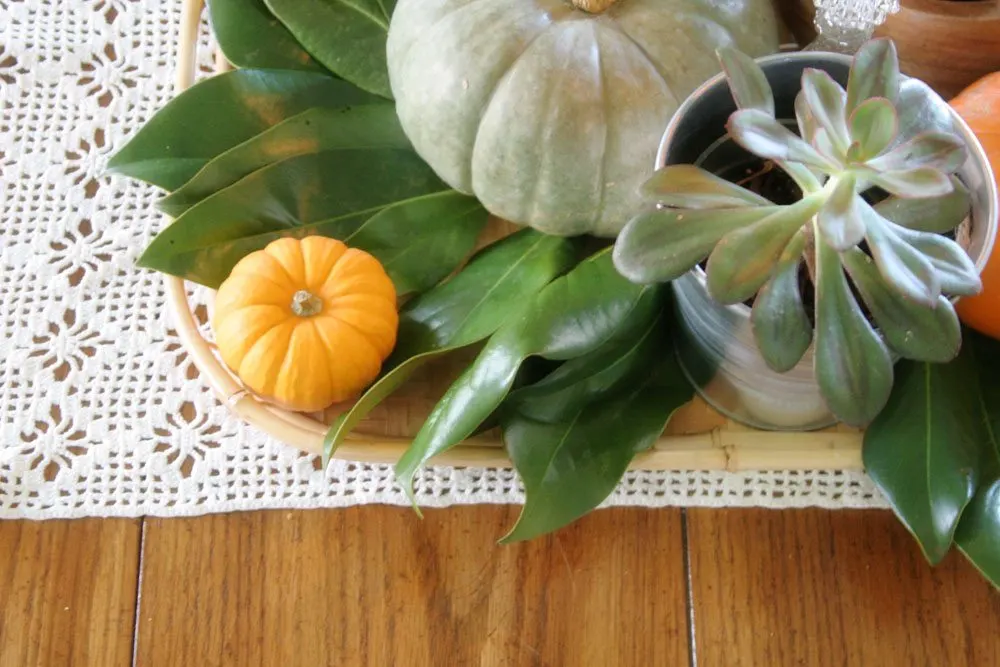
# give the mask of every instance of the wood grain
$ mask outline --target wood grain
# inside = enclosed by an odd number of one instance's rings
[[[137,587],[140,522],[136,520],[90,520],[0,523],[0,667],[59,666],[125,667],[131,664],[133,627]]]
[[[599,511],[555,535],[532,543],[500,547],[494,543],[516,519],[517,507],[487,506],[429,510],[422,522],[407,508],[367,506],[334,511],[276,512],[216,516],[191,519],[147,519],[136,663],[140,667],[164,665],[291,666],[300,665],[501,666],[516,665],[686,665],[688,660],[681,524],[678,510],[615,509]]]
[[[891,513],[880,511],[849,511],[689,510],[688,521],[697,657],[699,667],[754,665],[783,665],[975,666],[1000,665],[1000,597],[958,553],[934,570],[927,565],[914,542]]]

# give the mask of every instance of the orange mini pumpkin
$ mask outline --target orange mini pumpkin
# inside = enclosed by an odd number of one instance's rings
[[[299,411],[315,411],[355,396],[376,378],[383,362],[395,345],[398,322],[395,287],[379,262],[371,255],[332,239],[316,236],[300,239],[283,238],[243,258],[217,292],[212,324],[221,357],[250,390],[283,407]]]
[[[951,103],[953,107],[971,128],[984,148],[996,177],[1000,180],[1000,72],[996,72],[978,81],[959,94]],[[961,298],[955,308],[963,322],[985,334],[1000,339],[1000,242],[994,249],[982,274],[983,291],[977,296]]]

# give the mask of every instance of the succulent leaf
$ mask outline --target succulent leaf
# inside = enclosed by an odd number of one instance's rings
[[[886,98],[876,97],[863,101],[852,113],[849,120],[852,141],[859,146],[856,156],[848,155],[849,161],[866,161],[882,153],[891,143],[895,137],[898,130],[898,117],[892,103]]]
[[[851,293],[837,251],[817,239],[816,329],[815,334],[815,371],[820,390],[828,406],[841,421],[852,425],[861,426],[871,421],[885,406],[892,388],[893,372],[891,357],[884,343],[868,322]]]
[[[755,298],[751,314],[751,322],[755,339],[762,356],[769,367],[777,372],[786,372],[795,366],[802,358],[812,341],[812,327],[801,297],[798,275],[805,243],[805,234],[800,231],[785,248],[771,277],[760,290]]]
[[[817,199],[804,199],[793,205],[782,207],[767,217],[751,225],[734,230],[722,237],[709,257],[706,269],[708,290],[714,300],[724,304],[738,303],[752,297],[768,279],[783,252],[797,232],[810,221],[820,207]]]
[[[913,77],[901,82],[899,97],[895,105],[899,118],[899,131],[893,145],[901,144],[923,133],[937,131],[955,134],[957,127],[954,112],[945,100],[944,100],[924,82]]]
[[[815,132],[818,127],[814,117],[806,101],[804,92],[800,90],[795,99],[794,106],[796,116],[796,120],[803,139],[808,142],[812,142]]]
[[[627,279],[636,283],[645,284],[669,281],[682,275],[706,257],[726,233],[757,222],[780,210],[778,206],[698,210],[652,209],[637,215],[624,227],[615,244],[613,254],[615,267]]]
[[[851,113],[867,99],[878,97],[886,98],[890,103],[895,103],[899,95],[900,87],[900,77],[898,57],[895,45],[890,39],[875,39],[867,42],[856,53],[851,69],[847,89],[847,112]]]
[[[725,73],[735,102],[740,109],[758,109],[773,117],[775,113],[773,93],[765,74],[762,69],[753,59],[736,49],[728,47],[717,50],[717,56]]]
[[[857,178],[850,173],[841,175],[832,193],[817,216],[818,229],[826,241],[838,251],[844,251],[855,246],[864,239],[866,228],[864,213],[862,209],[864,202],[856,193]]]
[[[812,145],[817,151],[833,168],[826,171],[838,171],[847,158],[847,154],[839,157],[838,150],[831,140],[829,132],[825,128],[817,127],[813,134]]]
[[[874,318],[888,346],[901,356],[916,360],[940,363],[950,361],[958,354],[961,344],[961,326],[951,301],[940,295],[934,308],[905,299],[901,299],[884,279],[870,257],[857,248],[842,254],[843,263]]]
[[[862,209],[865,216],[867,229],[866,238],[878,269],[886,281],[899,295],[930,307],[934,307],[941,293],[941,284],[936,271],[927,258],[899,236],[896,230],[901,229],[884,220],[868,204],[863,204]]]
[[[882,201],[874,207],[881,216],[894,223],[910,229],[940,234],[953,230],[969,216],[971,205],[971,196],[967,188],[956,177],[952,177],[953,192],[936,198],[925,199],[899,198],[895,197]]]
[[[827,72],[812,68],[806,68],[802,75],[802,90],[806,102],[818,126],[826,130],[833,145],[836,149],[838,157],[844,156],[850,144],[850,136],[845,109],[847,93]]]
[[[699,209],[732,208],[746,206],[763,206],[772,205],[770,201],[747,189],[719,177],[703,169],[692,165],[679,164],[666,166],[656,171],[652,177],[641,186],[641,193],[646,199],[666,206],[682,208]]]
[[[967,158],[967,150],[965,144],[957,136],[939,131],[933,131],[921,134],[894,148],[890,151],[867,162],[870,168],[882,171],[912,170],[918,168],[930,168],[951,174],[963,165]]]
[[[865,175],[872,183],[899,197],[919,199],[923,199],[943,196],[953,192],[952,182],[947,175],[931,167],[919,167],[914,169],[881,172],[873,171],[867,171]]]
[[[774,118],[757,109],[747,109],[732,113],[727,126],[730,136],[743,147],[761,158],[779,161],[795,161],[823,169],[835,169],[837,166],[822,156],[809,144],[796,135]]]
[[[928,261],[934,269],[943,293],[958,296],[971,296],[979,293],[983,287],[975,266],[969,256],[955,241],[935,233],[914,230],[892,225],[894,233]]]

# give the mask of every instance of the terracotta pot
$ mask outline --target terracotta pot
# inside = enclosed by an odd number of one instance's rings
[[[970,84],[987,74],[1000,69],[1000,0],[901,0],[899,13],[893,15],[876,31],[876,35],[890,37],[895,41],[900,57],[901,70],[907,74],[925,81],[948,100]]]

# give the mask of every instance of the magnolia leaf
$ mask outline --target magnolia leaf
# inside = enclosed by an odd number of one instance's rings
[[[641,186],[641,193],[647,200],[654,201],[664,206],[693,209],[710,209],[773,205],[768,200],[753,192],[696,166],[679,164],[666,166],[656,171],[652,177]]]
[[[896,48],[892,40],[884,38],[867,41],[855,54],[849,77],[847,89],[847,112],[851,113],[869,98],[882,97],[894,105],[899,96],[901,78]]]
[[[849,156],[850,161],[862,162],[873,158],[881,153],[890,145],[898,130],[898,119],[895,109],[890,101],[884,98],[878,97],[866,100],[854,110],[849,119],[851,138],[858,146],[855,156]]]
[[[324,443],[324,456],[328,459],[353,428],[427,362],[489,337],[534,294],[571,266],[575,254],[572,243],[567,239],[543,235],[532,230],[523,230],[483,249],[453,278],[409,301],[400,312],[398,344],[386,364],[382,375],[347,412],[341,415],[329,430]]]
[[[761,158],[779,161],[789,161],[800,162],[821,169],[832,170],[837,166],[774,118],[757,109],[748,109],[735,112],[730,116],[727,126],[730,136],[745,149]]]
[[[314,61],[276,17],[271,14],[262,0],[208,0],[212,29],[219,46],[229,62],[240,68],[296,69],[311,71],[322,71],[321,67]]]
[[[658,289],[636,286],[616,273],[609,251],[602,251],[543,288],[516,317],[510,318],[489,340],[475,361],[452,385],[438,403],[395,468],[398,480],[412,498],[412,481],[417,469],[434,457],[454,447],[475,431],[500,405],[511,389],[520,367],[528,357],[535,356],[557,361],[572,359],[590,353],[615,336],[639,308],[657,308],[661,306]]]
[[[780,207],[769,206],[763,207],[691,211],[667,209],[648,210],[634,218],[624,227],[615,244],[613,254],[615,268],[631,282],[646,284],[670,281],[682,275],[708,256],[721,238],[727,233],[759,221],[779,211]]]
[[[908,78],[901,81],[899,97],[895,105],[899,118],[899,131],[893,145],[902,144],[923,133],[937,131],[952,134],[958,134],[958,127],[955,114],[949,104],[944,100],[924,82],[915,78]]]
[[[857,426],[865,425],[879,414],[889,398],[893,382],[893,368],[890,355],[881,338],[869,324],[851,292],[841,266],[839,254],[819,238],[816,243],[817,258],[815,348],[814,355],[816,378],[827,406],[842,422]]]
[[[802,358],[812,341],[813,328],[803,304],[799,286],[799,271],[805,244],[805,235],[800,232],[785,248],[771,277],[760,290],[755,298],[751,314],[751,322],[756,343],[761,354],[768,366],[777,372],[786,372],[795,366]]]
[[[862,207],[867,223],[866,238],[878,269],[888,284],[902,296],[930,307],[935,306],[941,293],[941,284],[936,272],[928,259],[898,235],[896,227],[884,220],[864,202]]]
[[[775,110],[773,94],[765,73],[759,65],[750,57],[738,50],[731,47],[725,47],[717,50],[718,58],[727,78],[734,100],[740,109],[757,109],[771,116],[775,116]]]
[[[158,203],[158,207],[167,214],[176,217],[207,197],[233,184],[257,170],[291,157],[328,150],[382,148],[412,149],[396,117],[394,105],[388,102],[333,109],[311,109],[284,121],[213,159],[190,180]]]
[[[893,232],[930,262],[941,285],[941,291],[947,294],[959,296],[970,296],[978,294],[982,288],[982,284],[974,264],[965,251],[954,241],[939,234],[912,230],[892,225]]]
[[[386,98],[392,98],[386,60],[386,45],[389,23],[396,0],[265,0],[268,7],[314,58],[332,72],[363,89]]]
[[[914,230],[941,234],[954,230],[967,218],[971,210],[971,196],[968,190],[960,180],[953,176],[951,178],[953,189],[951,193],[934,198],[920,199],[892,197],[877,204],[874,208],[882,217],[898,225]]]
[[[864,202],[856,193],[856,177],[849,172],[840,177],[829,198],[824,204],[817,217],[818,228],[826,242],[839,251],[844,251],[855,246],[863,240],[866,232],[866,227],[863,209]]]
[[[871,258],[859,249],[852,249],[842,255],[842,260],[857,288],[873,316],[888,346],[896,353],[906,358],[924,361],[943,363],[952,360],[958,353],[962,342],[961,327],[953,306],[947,298],[940,296],[933,307],[902,298],[884,279]]]
[[[168,190],[179,187],[192,177],[213,158],[259,134],[278,122],[314,107],[336,108],[379,101],[375,97],[346,82],[334,79],[323,73],[268,70],[236,70],[206,79],[174,98],[150,119],[122,150],[107,163],[110,171],[144,181]]]
[[[735,230],[723,236],[710,255],[706,269],[708,291],[717,302],[725,304],[739,303],[752,297],[769,278],[776,264],[793,237],[816,213],[820,205],[818,200],[804,199],[791,206],[783,207],[771,215],[750,226]]]
[[[890,151],[868,162],[870,168],[883,172],[912,171],[918,168],[929,168],[950,174],[959,169],[967,160],[967,150],[963,141],[955,135],[942,132],[926,132],[894,148]]]
[[[968,367],[977,371],[975,386],[979,399],[976,404],[981,433],[975,442],[978,446],[981,472],[975,494],[962,515],[955,536],[956,545],[995,587],[1000,587],[1000,384],[995,381],[1000,375],[1000,344],[973,331],[967,331],[965,335],[964,352],[971,358]]]
[[[874,184],[899,197],[923,199],[943,196],[953,192],[952,183],[948,175],[936,169],[929,167],[919,167],[911,170],[878,172],[874,171],[866,171],[865,176]]]
[[[845,109],[847,94],[844,90],[827,72],[812,68],[805,68],[802,74],[802,91],[807,105],[818,126],[826,130],[839,158],[845,155],[850,143],[850,136]]]
[[[868,428],[864,436],[863,457],[866,470],[906,526],[917,539],[927,559],[933,564],[940,562],[949,550],[963,511],[973,497],[980,475],[979,445],[987,441],[984,431],[986,426],[975,389],[976,370],[971,355],[965,349],[958,359],[948,364],[904,361],[899,364],[894,390],[886,408]]]

